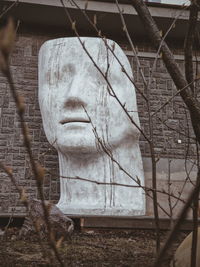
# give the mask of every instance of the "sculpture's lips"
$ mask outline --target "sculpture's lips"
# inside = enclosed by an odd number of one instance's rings
[[[60,121],[61,124],[64,125],[62,124],[73,123],[77,122],[86,123],[90,123],[90,120],[88,119],[83,118],[79,117],[74,117],[70,118],[67,118]]]

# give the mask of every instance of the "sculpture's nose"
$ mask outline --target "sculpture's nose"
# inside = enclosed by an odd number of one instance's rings
[[[78,109],[82,109],[82,108],[87,106],[87,102],[88,100],[86,96],[87,96],[87,92],[85,90],[84,86],[84,82],[83,78],[82,80],[77,77],[74,77],[73,81],[69,86],[65,92],[64,99],[64,108],[67,109],[71,110]]]
[[[82,100],[80,99],[82,98],[77,97],[73,97],[71,96],[67,98],[64,103],[64,108],[71,110],[78,109],[82,109],[80,108],[86,107],[86,102]]]

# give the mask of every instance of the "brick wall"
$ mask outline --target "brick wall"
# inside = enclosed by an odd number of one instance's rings
[[[50,199],[56,202],[59,196],[58,161],[56,152],[47,141],[43,131],[42,124],[37,97],[37,70],[38,52],[41,45],[44,41],[56,37],[52,36],[22,33],[17,38],[16,45],[11,58],[11,67],[15,86],[19,94],[24,97],[26,105],[25,120],[27,122],[32,140],[32,147],[34,158],[42,163],[47,170],[44,183],[44,191],[46,199]],[[32,175],[30,168],[29,160],[23,144],[23,139],[21,133],[20,125],[16,111],[15,104],[12,98],[6,79],[0,74],[0,160],[9,166],[13,168],[14,175],[19,185],[25,186],[28,193],[33,197],[37,197],[36,187]],[[153,124],[157,157],[175,158],[179,159],[183,158],[189,153],[190,157],[194,157],[195,151],[194,141],[190,141],[189,151],[188,148],[188,138],[182,134],[192,135],[190,123],[187,122],[188,115],[182,101],[178,95],[168,105],[153,118]],[[139,70],[133,57],[129,56],[130,60],[133,65],[135,81],[138,86],[150,99],[151,112],[156,111],[165,101],[175,94],[176,90],[161,60],[158,59],[149,92],[145,89],[139,74]],[[14,213],[22,213],[25,211],[23,206],[18,202],[18,195],[14,187],[7,176],[0,170],[0,214],[9,213],[14,209]],[[138,103],[141,125],[146,134],[149,132],[149,124],[147,106],[144,100],[138,92]],[[148,81],[154,58],[150,56],[140,56],[141,66]],[[141,138],[141,148],[143,157],[149,157],[149,146],[142,136]],[[137,45],[139,51],[154,52],[147,43],[139,43]],[[182,53],[179,47],[174,47],[174,51],[178,54]],[[129,50],[129,46],[121,45],[125,50]],[[183,62],[179,61],[181,68],[183,68]],[[164,121],[163,125],[160,121]]]
[[[41,44],[50,37],[46,37],[36,36],[24,34],[20,34],[16,42],[15,48],[12,55],[11,62],[11,68],[16,89],[19,94],[24,97],[26,105],[25,120],[27,122],[32,140],[32,149],[34,158],[46,166],[47,170],[52,171],[51,175],[47,173],[44,183],[44,192],[47,199],[57,200],[59,195],[59,185],[57,177],[58,169],[57,157],[56,153],[49,145],[43,132],[42,123],[37,96],[37,75],[38,53]],[[28,193],[33,197],[37,197],[36,187],[32,175],[29,160],[23,144],[23,139],[21,133],[20,125],[16,111],[15,104],[10,93],[8,85],[5,78],[0,75],[0,101],[1,105],[0,130],[0,159],[7,165],[12,167],[14,175],[20,185],[25,186]],[[11,212],[12,208],[17,204],[16,212],[23,212],[25,208],[17,203],[18,199],[18,194],[7,176],[2,171],[0,174],[0,213]]]
[[[159,59],[156,65],[151,84],[150,89],[146,90],[143,85],[138,68],[134,67],[135,81],[139,88],[142,88],[143,93],[148,97],[150,108],[150,113],[153,114],[157,111],[156,115],[152,116],[153,132],[155,140],[155,151],[158,157],[185,158],[187,152],[191,157],[195,156],[196,148],[194,140],[193,141],[194,135],[191,127],[189,114],[180,96],[178,95],[173,98],[177,91],[170,77],[165,68],[161,59]],[[147,104],[138,92],[138,106],[142,128],[149,137],[149,122]],[[141,58],[141,65],[148,83],[150,77],[150,70],[152,69],[154,58]],[[141,147],[143,155],[148,156],[150,155],[149,146],[141,135]],[[166,106],[159,111],[157,110],[170,99],[173,99]],[[181,61],[177,61],[182,69],[183,69],[183,65]],[[188,141],[190,145],[188,151]]]

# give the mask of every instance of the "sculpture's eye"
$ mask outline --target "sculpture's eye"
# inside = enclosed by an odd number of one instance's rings
[[[120,84],[121,82],[121,81],[120,77],[113,73],[109,76],[109,78],[111,83],[114,84]]]
[[[53,85],[58,83],[59,82],[64,82],[69,81],[69,79],[75,75],[75,66],[72,64],[66,64],[61,67],[61,69],[58,65],[58,68],[53,71],[50,69],[46,72],[45,77],[45,83],[46,81],[49,85]]]
[[[102,70],[102,72],[98,69],[95,67],[91,67],[93,68],[89,68],[88,71],[89,76],[91,76],[93,81],[97,82],[97,83],[102,85],[106,83],[106,80],[104,76],[104,72]]]
[[[60,71],[59,75],[60,73],[59,77],[59,81],[63,82],[64,80],[64,82],[69,81],[70,78],[74,77],[75,73],[76,72],[75,67],[74,65],[69,63],[69,64],[62,65],[64,66],[60,69],[59,73]]]
[[[68,74],[69,74],[73,75],[75,72],[75,66],[72,64],[67,64],[63,66],[61,72],[63,75]]]
[[[50,71],[48,71],[45,73],[44,82],[48,82],[46,83],[50,84],[51,75]]]

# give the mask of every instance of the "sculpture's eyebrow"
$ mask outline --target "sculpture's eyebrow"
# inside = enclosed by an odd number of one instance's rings
[[[108,82],[106,81],[109,81],[112,85],[112,83],[117,84],[122,84],[124,83],[120,72],[120,75],[119,76],[117,72],[116,74],[116,69],[112,68],[112,66],[108,69],[107,78],[106,75],[107,68],[106,64],[105,66],[98,67],[101,69],[96,68],[93,64],[89,64],[86,68],[89,75],[91,75],[91,76],[99,81],[101,81],[103,84]]]

